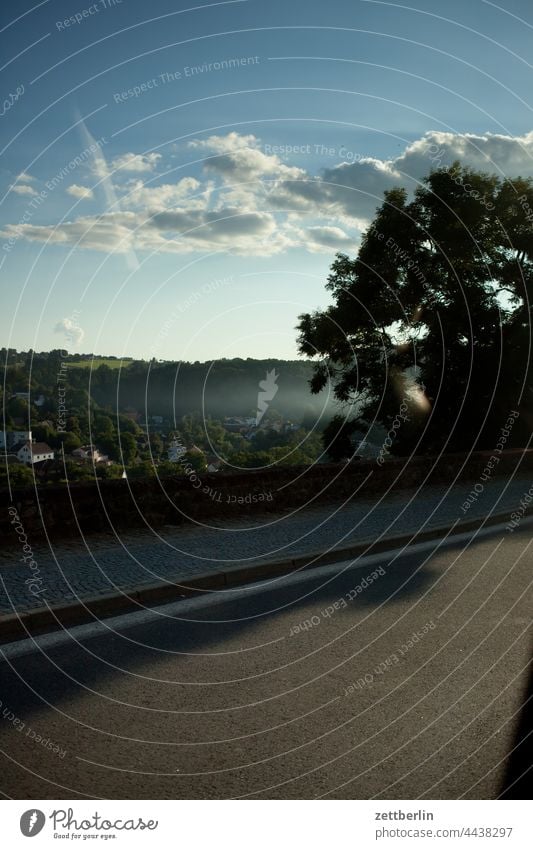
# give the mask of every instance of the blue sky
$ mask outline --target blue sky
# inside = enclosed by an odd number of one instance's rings
[[[355,0],[200,3],[125,0],[8,2],[0,11],[4,46],[0,235],[2,344],[20,349],[64,347],[74,351],[170,359],[205,360],[234,356],[296,356],[294,327],[299,313],[327,304],[324,282],[337,249],[355,255],[360,238],[385,190],[396,184],[411,188],[431,169],[436,150],[443,165],[459,157],[467,164],[509,176],[533,175],[532,53],[533,7],[523,0],[403,4]]]

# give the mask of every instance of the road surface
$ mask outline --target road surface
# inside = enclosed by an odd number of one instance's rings
[[[266,584],[191,600],[77,629],[52,641],[44,636],[34,646],[20,644],[3,649],[0,738],[2,754],[1,791],[10,798],[256,798],[446,798],[496,798],[517,763],[507,758],[520,732],[530,650],[532,593],[531,520],[524,520],[512,535],[501,528],[476,536],[423,544],[400,556],[390,553],[350,563],[336,564]]]

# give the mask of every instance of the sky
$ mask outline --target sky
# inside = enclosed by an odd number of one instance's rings
[[[63,348],[70,352],[174,360],[204,361],[233,356],[295,358],[298,315],[329,304],[325,283],[336,251],[355,256],[362,236],[388,188],[401,185],[412,191],[433,166],[455,161],[505,176],[533,176],[532,44],[533,7],[528,0],[419,1],[413,5],[377,0],[230,0],[223,2],[84,0],[4,0],[1,11],[3,102],[0,108],[0,252],[2,345],[20,350]]]

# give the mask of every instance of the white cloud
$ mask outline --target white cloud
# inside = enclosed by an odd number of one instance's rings
[[[206,139],[197,139],[193,140],[188,143],[189,148],[194,149],[205,149],[221,153],[232,152],[257,146],[259,142],[256,136],[252,134],[248,135],[243,135],[233,131],[223,136],[212,135]]]
[[[259,149],[260,141],[253,135],[241,136],[234,131],[225,136],[212,136],[207,139],[191,141],[189,147],[205,151],[209,154],[204,163],[206,169],[217,173],[225,182],[238,183],[264,179],[274,180],[279,179],[297,179],[305,176],[305,171],[300,168],[285,165],[277,155],[268,154]]]
[[[64,222],[58,226],[25,224],[9,225],[5,232],[11,235],[17,235],[30,241],[42,242],[46,241],[53,244],[73,245],[78,244],[82,247],[101,251],[116,250],[121,253],[127,253],[131,248],[132,235],[137,223],[137,218],[134,213],[119,213],[106,213],[100,216],[81,217],[71,222]]]
[[[420,139],[412,143],[395,161],[395,167],[406,174],[420,178],[439,162],[445,167],[457,159],[463,164],[478,170],[492,171],[503,176],[533,176],[533,132],[515,137],[489,133],[483,135],[466,133],[460,134],[433,131],[427,133]]]
[[[277,252],[278,248],[282,241],[276,233],[277,223],[271,214],[264,212],[242,212],[237,208],[228,207],[211,213],[204,210],[178,209],[158,213],[149,221],[149,226],[183,244],[188,250],[199,249],[210,250],[223,249],[233,253],[241,253],[256,252],[263,255]]]
[[[473,168],[495,171],[508,176],[533,176],[533,132],[520,137],[429,132],[407,146],[397,157],[388,160],[366,157],[356,162],[344,162],[313,175],[303,168],[285,164],[277,155],[269,154],[256,136],[233,133],[192,141],[188,147],[203,155],[200,177],[185,177],[175,182],[158,183],[159,177],[152,175],[148,182],[135,177],[115,188],[110,177],[112,168],[132,172],[153,172],[162,155],[127,153],[116,158],[108,169],[103,157],[94,165],[105,173],[103,185],[108,197],[108,212],[99,216],[86,216],[56,225],[5,225],[2,236],[17,235],[30,241],[48,241],[102,251],[116,251],[127,254],[140,250],[182,253],[217,250],[240,254],[267,256],[296,246],[312,252],[356,251],[360,232],[368,225],[382,201],[384,191],[399,185],[412,190],[431,169],[459,160]],[[69,193],[83,191],[83,187],[70,187]]]
[[[154,153],[144,154],[135,154],[130,152],[122,155],[114,159],[111,164],[112,170],[120,170],[140,173],[153,171],[161,157],[161,154]]]
[[[22,196],[37,196],[38,192],[28,185],[23,184],[21,185],[17,184],[13,184],[10,188],[12,192]]]
[[[160,209],[165,208],[172,204],[181,202],[188,196],[198,191],[201,187],[200,182],[193,177],[186,177],[173,184],[164,184],[157,186],[146,185],[142,180],[134,180],[126,184],[122,189],[127,193],[123,199],[124,203],[140,207]]]
[[[80,199],[89,199],[93,198],[93,191],[88,187],[82,186],[75,184],[73,184],[66,189],[67,193],[73,197]]]
[[[64,334],[68,341],[77,345],[82,341],[85,335],[83,329],[70,318],[67,317],[62,319],[55,325],[54,330],[55,333]]]
[[[35,180],[35,178],[27,173],[26,172],[22,172],[16,177],[16,182],[31,182]]]
[[[405,184],[405,180],[392,164],[375,159],[367,158],[355,163],[342,163],[325,171],[317,177],[306,175],[304,179],[285,181],[280,182],[269,196],[270,203],[277,207],[295,211],[319,214],[334,219],[349,218],[352,225],[364,230],[383,198],[383,192],[396,186]]]
[[[304,236],[304,244],[311,252],[322,251],[347,251],[354,248],[356,243],[354,237],[350,236],[341,228],[334,226],[313,226],[306,229]]]
[[[413,190],[432,169],[450,165],[456,160],[471,168],[498,173],[502,176],[533,176],[533,132],[517,137],[494,134],[457,134],[432,131],[409,145],[399,156],[387,161],[368,157],[355,162],[345,162],[324,171],[317,180],[309,176],[305,180],[282,182],[271,192],[269,199],[272,205],[303,212],[316,212],[343,220],[347,216],[359,229],[367,226],[382,200],[384,191],[400,185]]]
[[[83,248],[124,254],[132,250],[153,250],[170,253],[189,253],[195,251],[214,251],[219,250],[237,254],[260,255],[269,255],[280,252],[294,243],[278,229],[273,215],[264,212],[242,213],[239,209],[229,208],[215,212],[183,208],[184,209],[163,210],[148,217],[144,213],[124,212],[106,213],[98,217],[88,216],[54,226],[24,224],[6,226],[2,232],[8,238],[14,235],[32,241],[68,245],[78,245]]]

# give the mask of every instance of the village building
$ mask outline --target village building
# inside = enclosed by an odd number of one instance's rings
[[[14,446],[14,452],[20,461],[28,465],[32,465],[49,460],[54,460],[54,451],[50,446],[42,442],[32,442],[28,440],[21,445]]]
[[[32,441],[32,430],[0,430],[0,449],[6,449],[10,452],[13,446],[23,442]]]
[[[103,454],[95,445],[87,445],[74,449],[72,452],[72,456],[83,461],[91,461],[94,463],[104,463],[108,465],[111,465],[108,455]]]

